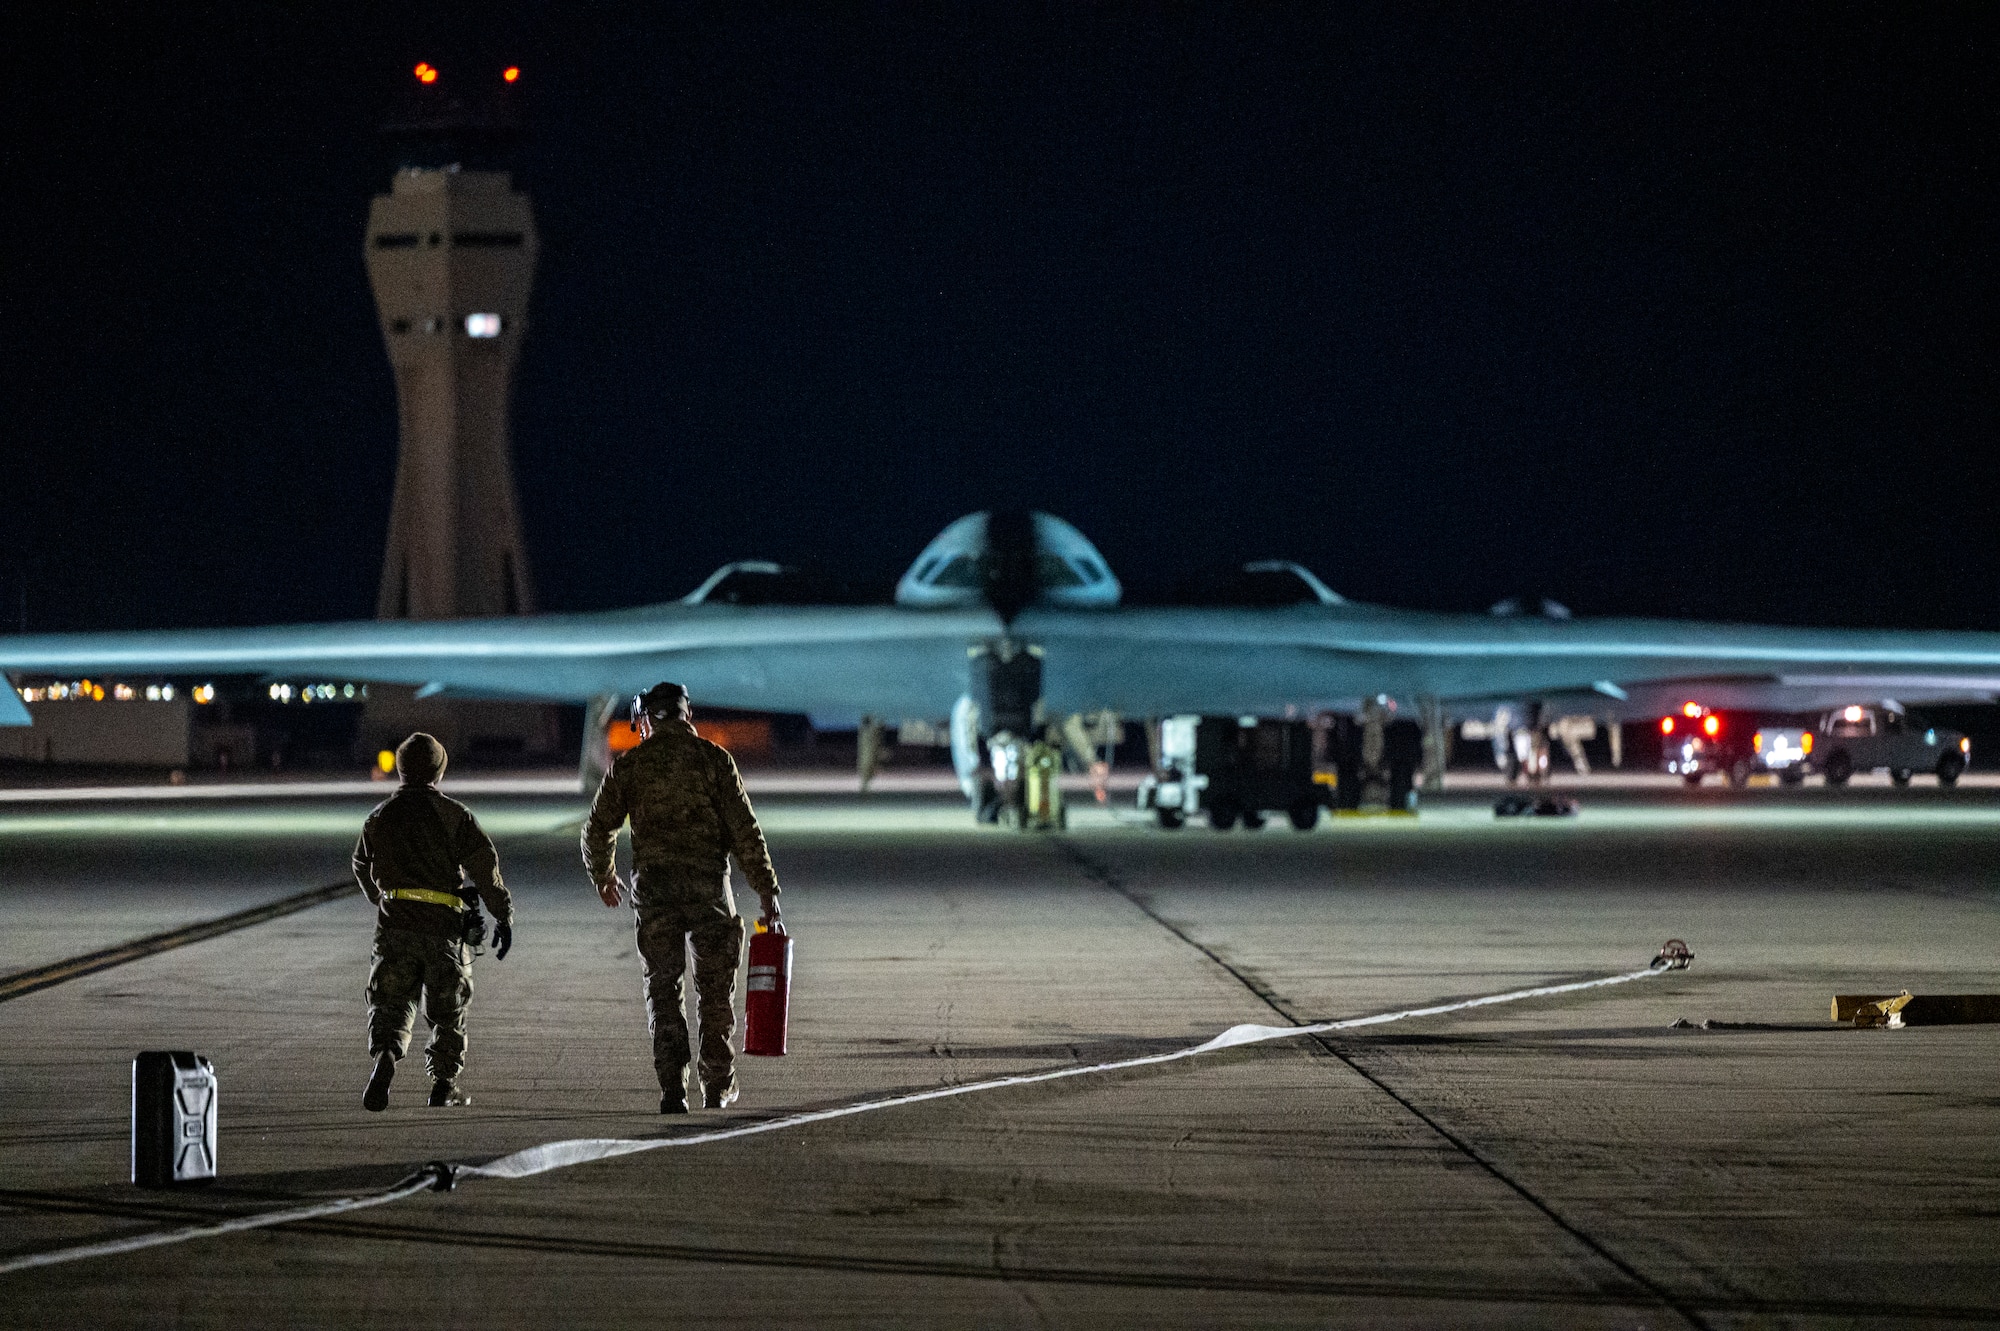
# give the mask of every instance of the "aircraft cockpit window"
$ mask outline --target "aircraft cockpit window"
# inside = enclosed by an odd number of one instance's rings
[[[1084,585],[1085,580],[1067,561],[1053,554],[1041,553],[1036,560],[1038,585],[1042,587],[1076,587]]]
[[[951,558],[929,579],[930,586],[946,588],[976,588],[981,586],[980,570],[977,562],[973,557],[962,554]]]
[[[950,525],[928,546],[898,582],[895,597],[898,604],[933,607],[974,605],[987,600],[1004,612],[1037,603],[1075,608],[1118,605],[1123,590],[1103,558],[1076,529],[1047,514],[972,514]]]

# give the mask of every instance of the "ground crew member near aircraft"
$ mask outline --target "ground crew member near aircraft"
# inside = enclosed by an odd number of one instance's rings
[[[622,902],[614,858],[617,830],[631,819],[634,871],[631,888],[656,1070],[662,1090],[661,1113],[687,1113],[689,1037],[681,1003],[687,940],[692,939],[699,1029],[699,1074],[707,1108],[725,1108],[739,1094],[733,1070],[734,986],[745,934],[728,882],[731,854],[761,900],[764,920],[779,919],[779,887],[766,845],[734,761],[726,750],[699,737],[693,728],[688,693],[680,684],[661,683],[633,701],[632,723],[643,741],[618,757],[600,785],[581,839],[586,871],[607,908]]]
[[[380,1111],[387,1106],[396,1064],[407,1050],[420,997],[431,1032],[424,1054],[432,1081],[429,1105],[440,1107],[470,1103],[456,1084],[464,1066],[466,1013],[473,992],[472,959],[477,940],[467,936],[481,900],[494,918],[493,942],[496,958],[505,958],[512,943],[511,897],[501,878],[495,848],[470,811],[436,789],[448,760],[443,744],[426,733],[414,733],[397,748],[395,759],[401,787],[368,816],[353,856],[353,875],[377,910],[373,960],[367,988],[369,1053],[376,1063],[362,1100],[365,1110]]]

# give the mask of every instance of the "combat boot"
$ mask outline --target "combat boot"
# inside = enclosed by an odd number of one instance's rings
[[[726,1108],[737,1100],[740,1090],[732,1074],[727,1080],[717,1086],[704,1083],[704,1097],[705,1107],[709,1109],[719,1109]]]
[[[453,1080],[441,1079],[433,1082],[428,1103],[430,1107],[456,1107],[468,1105],[472,1102],[470,1096],[458,1090]]]
[[[389,1102],[389,1093],[395,1070],[395,1059],[392,1053],[384,1052],[377,1056],[375,1067],[363,1095],[362,1102],[364,1109],[370,1112],[380,1112],[386,1108]]]

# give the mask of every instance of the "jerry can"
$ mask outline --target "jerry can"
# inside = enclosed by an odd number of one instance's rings
[[[210,1059],[185,1051],[146,1051],[133,1059],[131,1179],[138,1186],[153,1188],[212,1182],[216,1175],[217,1125],[217,1081]]]

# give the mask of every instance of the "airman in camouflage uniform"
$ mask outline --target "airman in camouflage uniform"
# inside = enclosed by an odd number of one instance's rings
[[[581,839],[585,868],[607,907],[621,904],[620,887],[614,863],[616,833],[629,817],[633,831],[633,899],[655,1065],[662,1089],[661,1113],[686,1112],[689,1039],[681,1003],[687,939],[693,942],[699,1026],[699,1072],[708,1108],[723,1108],[738,1095],[733,1070],[734,986],[745,934],[730,891],[728,858],[731,854],[761,900],[764,919],[777,920],[779,885],[760,829],[730,753],[696,735],[685,690],[678,684],[662,683],[634,701],[633,724],[647,738],[617,759],[598,790]]]
[[[353,856],[354,877],[377,910],[373,960],[367,989],[369,1053],[377,1061],[362,1102],[370,1112],[385,1109],[396,1063],[407,1051],[420,995],[431,1033],[424,1054],[433,1083],[429,1104],[440,1107],[470,1102],[455,1085],[464,1066],[466,1010],[472,996],[472,946],[466,940],[466,913],[482,900],[494,917],[495,957],[504,959],[512,942],[510,894],[502,881],[495,849],[470,811],[435,788],[447,762],[444,747],[429,734],[415,733],[397,747],[396,764],[402,787],[368,816]]]

